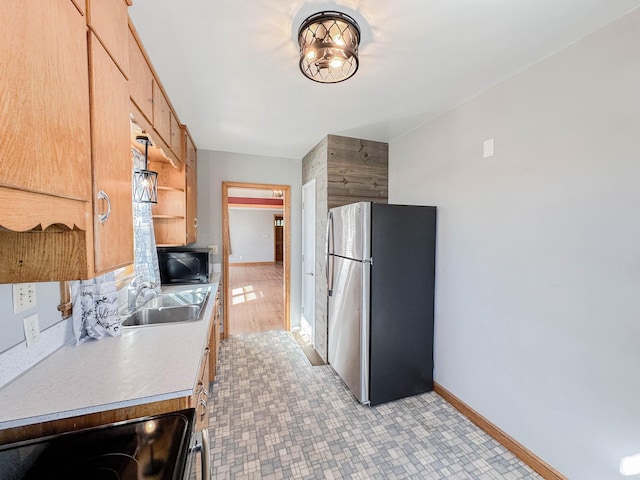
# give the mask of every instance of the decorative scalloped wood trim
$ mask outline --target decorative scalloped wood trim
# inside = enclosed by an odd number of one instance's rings
[[[568,480],[568,479],[529,450],[470,407],[450,392],[434,381],[434,391],[449,403],[473,423],[489,435],[544,478],[548,480]]]
[[[80,230],[85,231],[90,224],[91,210],[91,205],[87,202],[9,188],[0,186],[0,204],[3,208],[0,212],[0,227],[17,232],[23,232],[36,229],[45,230],[52,225],[64,225],[70,230]],[[25,205],[29,206],[28,210],[23,209]]]

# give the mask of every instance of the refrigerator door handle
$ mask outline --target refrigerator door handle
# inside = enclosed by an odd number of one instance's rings
[[[334,241],[333,234],[334,236],[333,220],[333,216],[332,212],[328,212],[327,231],[327,237],[326,268],[326,276],[328,292],[328,296],[332,296],[333,284],[333,266],[334,258],[331,254],[333,253]],[[329,266],[331,261],[331,267]]]

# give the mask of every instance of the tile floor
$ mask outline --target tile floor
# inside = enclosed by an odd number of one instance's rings
[[[312,367],[290,334],[281,330],[233,336],[222,343],[220,362],[210,407],[212,466],[215,479],[424,479],[479,480],[502,479],[513,480],[542,478],[432,392],[374,407],[359,406],[329,365]]]

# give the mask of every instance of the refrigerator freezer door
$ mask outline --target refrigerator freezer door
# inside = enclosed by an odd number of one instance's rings
[[[360,403],[367,403],[369,399],[369,367],[368,362],[369,320],[369,290],[370,264],[342,258],[334,257],[333,281],[334,287],[333,296],[329,297],[328,316],[328,353],[329,363],[342,379]]]
[[[371,257],[370,242],[370,234],[371,202],[360,202],[331,209],[330,223],[329,228],[329,253],[339,256],[352,259],[368,261]]]

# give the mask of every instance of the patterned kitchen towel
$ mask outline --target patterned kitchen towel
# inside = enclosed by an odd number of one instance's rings
[[[89,280],[71,281],[71,290],[73,306],[73,328],[77,345],[89,339],[98,339],[108,336],[116,336],[121,335],[121,328],[118,310],[117,292],[114,272],[109,273]]]

